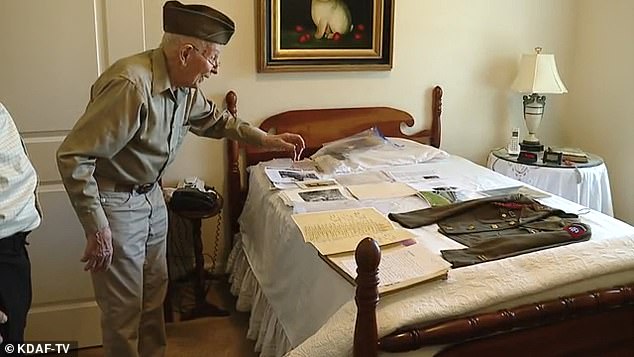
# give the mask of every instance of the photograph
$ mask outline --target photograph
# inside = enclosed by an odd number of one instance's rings
[[[265,173],[271,182],[275,184],[293,184],[299,181],[313,181],[321,179],[318,173],[315,171],[298,170],[288,169],[273,168],[267,167],[265,169]]]
[[[283,179],[291,179],[295,181],[314,180],[318,180],[319,178],[318,176],[313,173],[308,172],[294,171],[279,170],[278,172],[280,177]]]
[[[301,188],[307,189],[314,188],[333,186],[338,185],[338,183],[334,180],[320,180],[318,181],[309,181],[299,182],[295,183]]]
[[[272,0],[259,0],[258,5],[259,20],[258,72],[293,71],[344,71],[391,70],[392,64],[393,12],[394,0],[296,0],[292,1]]]
[[[347,200],[348,198],[344,196],[338,188],[334,188],[330,189],[318,190],[314,191],[300,192],[297,194],[306,202],[321,202],[326,201]]]

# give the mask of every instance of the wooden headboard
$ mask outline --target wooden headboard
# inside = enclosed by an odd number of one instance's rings
[[[277,114],[267,118],[259,125],[261,129],[270,133],[279,133],[288,132],[300,134],[306,142],[306,149],[303,156],[307,157],[314,153],[325,143],[352,135],[374,126],[378,127],[385,136],[407,138],[436,147],[440,147],[441,129],[442,89],[438,85],[432,89],[431,124],[428,129],[423,130],[413,135],[407,135],[402,132],[403,127],[412,127],[415,119],[407,112],[389,107],[363,107],[349,108],[293,110]],[[284,153],[269,151],[263,148],[240,144],[233,140],[227,140],[227,188],[226,196],[229,207],[229,215],[231,234],[238,232],[237,220],[242,210],[248,189],[248,182],[244,168],[277,157],[284,156]],[[232,91],[226,94],[227,109],[237,116],[237,95]]]

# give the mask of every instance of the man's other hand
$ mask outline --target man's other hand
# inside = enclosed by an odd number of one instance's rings
[[[305,141],[300,135],[291,133],[283,133],[281,134],[269,135],[265,136],[262,140],[262,146],[272,149],[284,151],[293,152],[293,160],[300,160],[302,152],[305,148]]]
[[[86,247],[81,261],[86,263],[84,270],[94,272],[101,272],[107,270],[112,261],[113,252],[111,231],[108,225],[100,230],[92,234],[88,234],[87,237]]]

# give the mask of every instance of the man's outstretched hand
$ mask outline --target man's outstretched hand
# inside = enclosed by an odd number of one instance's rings
[[[293,160],[300,160],[302,152],[305,148],[305,141],[300,135],[291,133],[283,133],[281,134],[269,135],[265,136],[262,140],[262,146],[270,149],[291,152],[293,152]]]

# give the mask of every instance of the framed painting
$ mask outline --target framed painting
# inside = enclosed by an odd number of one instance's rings
[[[258,39],[258,72],[339,71],[371,71],[390,70],[392,65],[393,18],[394,0],[256,0]]]

